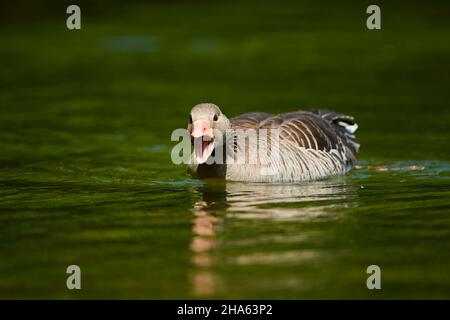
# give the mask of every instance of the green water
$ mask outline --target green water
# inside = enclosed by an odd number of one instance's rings
[[[69,32],[65,27],[65,8],[60,9],[63,15],[38,17],[27,23],[4,21],[0,31],[0,298],[366,298],[450,298],[450,93],[449,89],[450,51],[449,4],[444,2],[428,5],[382,3],[382,31],[368,31],[365,27],[365,5],[310,2],[282,5],[261,2],[174,4],[129,5],[115,10],[105,8],[91,15],[82,7],[82,30]],[[202,101],[216,102],[229,117],[248,111],[285,112],[301,107],[324,107],[355,116],[360,127],[357,136],[361,146],[359,168],[345,176],[305,184],[283,185],[206,182],[189,178],[182,167],[170,162],[171,130],[187,125],[189,108]],[[73,263],[82,269],[82,291],[66,289],[66,268]],[[382,290],[368,290],[366,268],[373,264],[381,266]]]

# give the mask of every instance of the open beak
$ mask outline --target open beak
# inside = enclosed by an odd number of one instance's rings
[[[191,135],[192,137],[194,147],[195,157],[198,164],[201,164],[206,162],[208,158],[212,153],[214,149],[215,145],[215,140],[212,127],[209,121],[205,120],[197,120],[192,123],[193,127]]]

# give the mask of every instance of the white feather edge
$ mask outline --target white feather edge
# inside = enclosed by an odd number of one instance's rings
[[[355,123],[352,125],[349,124],[341,121],[339,121],[338,124],[339,125],[345,128],[348,132],[352,134],[355,133],[358,128],[358,125]]]

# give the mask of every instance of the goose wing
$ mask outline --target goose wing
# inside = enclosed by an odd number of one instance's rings
[[[337,150],[350,164],[356,161],[356,154],[359,149],[359,145],[356,141],[354,133],[358,127],[351,116],[340,114],[324,109],[316,109],[318,110],[305,111],[301,110],[294,112],[277,115],[273,115],[268,113],[256,112],[246,113],[231,119],[233,129],[280,129],[280,141],[284,141],[309,150],[316,150],[326,152]]]
[[[297,146],[320,151],[327,152],[335,150],[344,155],[351,162],[355,161],[359,146],[356,142],[354,134],[358,125],[353,122],[353,117],[342,115],[322,109],[320,110],[304,111],[300,111],[278,115],[263,120],[260,124],[260,128],[276,129],[280,129],[280,141],[285,140]]]

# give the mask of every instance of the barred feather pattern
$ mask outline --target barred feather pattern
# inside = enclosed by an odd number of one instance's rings
[[[233,150],[228,157],[221,171],[227,180],[258,182],[290,182],[315,180],[348,172],[354,165],[359,146],[354,135],[357,125],[350,116],[343,115],[323,109],[308,111],[298,111],[274,116],[266,113],[248,113],[231,119],[232,129],[236,131],[254,129],[258,132],[257,146],[253,140],[243,145],[238,143],[233,145]],[[274,129],[279,130],[279,148],[278,152],[272,152],[273,142],[271,136],[259,134],[260,129],[267,129],[269,133]],[[252,164],[248,162],[235,164],[231,163],[239,152],[247,152],[252,157],[257,157],[257,162]],[[269,153],[255,153],[263,142],[269,146]],[[234,136],[233,141],[239,140],[240,136]]]

